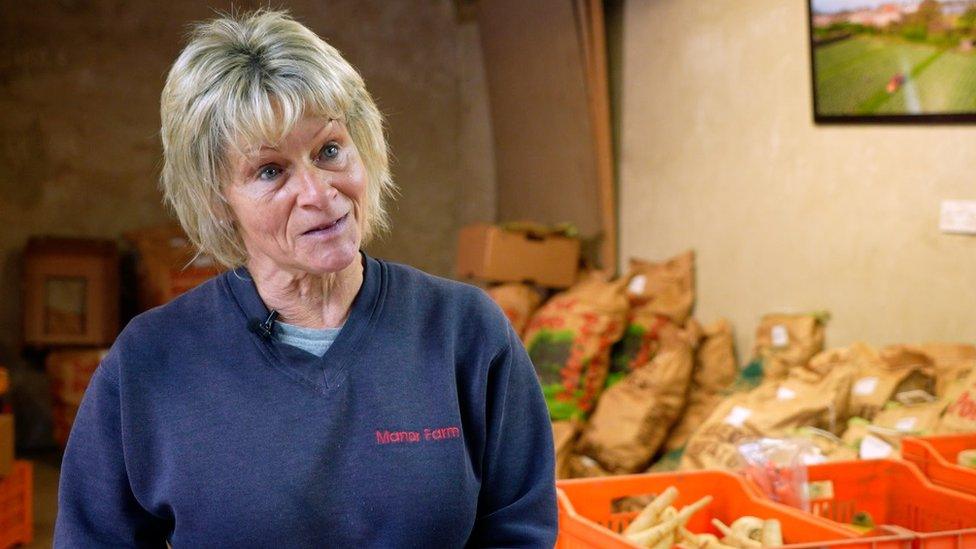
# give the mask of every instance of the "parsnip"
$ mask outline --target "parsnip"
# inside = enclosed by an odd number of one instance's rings
[[[745,539],[751,539],[755,541],[761,541],[764,524],[763,520],[759,518],[751,516],[742,516],[730,525],[731,529],[736,535]]]
[[[676,519],[671,520],[633,534],[624,532],[624,537],[636,544],[647,547],[651,547],[658,543],[662,539],[671,535],[673,531],[677,526]]]
[[[713,496],[706,496],[695,502],[682,508],[675,519],[679,521],[679,525],[683,526],[690,518],[690,517],[713,501]]]
[[[761,541],[763,547],[778,547],[783,545],[782,531],[780,522],[776,519],[769,519],[764,522],[762,530]]]
[[[662,539],[652,546],[651,545],[652,549],[670,549],[673,547],[675,540],[674,532],[673,530],[662,538]]]
[[[675,487],[670,486],[660,494],[637,515],[624,531],[625,535],[639,532],[654,525],[663,511],[674,502],[678,495],[678,491]]]
[[[728,526],[723,523],[718,519],[713,519],[712,524],[725,536],[722,541],[724,543],[741,547],[743,549],[759,549],[763,546],[758,542],[748,538],[744,538],[738,535]]]

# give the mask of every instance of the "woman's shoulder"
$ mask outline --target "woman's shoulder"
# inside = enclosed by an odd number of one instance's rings
[[[220,310],[226,307],[226,293],[220,289],[220,280],[226,273],[217,276],[178,296],[166,303],[137,314],[127,324],[117,338],[114,347],[121,347],[131,351],[140,351],[146,353],[152,353],[160,349],[172,348],[189,334],[193,334],[197,337],[203,336],[221,315]]]
[[[387,294],[405,305],[423,307],[428,314],[455,316],[467,323],[477,324],[484,328],[497,330],[507,328],[508,321],[501,309],[488,295],[483,289],[468,283],[431,274],[411,266],[383,260],[389,272],[388,280],[390,288]]]

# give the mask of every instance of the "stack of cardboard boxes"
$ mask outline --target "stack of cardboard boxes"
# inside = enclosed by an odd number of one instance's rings
[[[572,286],[577,280],[580,269],[580,241],[564,232],[526,223],[519,223],[506,226],[479,224],[466,227],[460,232],[457,259],[457,275],[485,286],[489,294],[498,303],[517,331],[521,332],[533,311],[552,290],[561,290]],[[571,421],[555,421],[553,425],[553,433],[556,444],[557,469],[565,469],[577,428]]]
[[[29,543],[33,539],[32,478],[31,462],[14,460],[14,420],[7,397],[9,393],[10,383],[8,371],[0,366],[0,548],[11,547],[16,545]]]
[[[26,345],[45,352],[45,365],[51,389],[53,434],[56,442],[64,446],[89,381],[120,329],[120,297],[123,293],[118,246],[115,241],[43,237],[30,239],[25,256],[25,297],[24,320]],[[137,305],[126,310],[140,311],[161,305],[219,273],[219,269],[207,258],[199,258],[178,226],[168,224],[131,232],[126,237],[134,251],[136,260]]]

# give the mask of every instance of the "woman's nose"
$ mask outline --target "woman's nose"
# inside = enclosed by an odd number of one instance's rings
[[[338,192],[332,184],[329,175],[314,167],[303,168],[296,174],[299,184],[298,197],[300,206],[320,207],[333,200]]]

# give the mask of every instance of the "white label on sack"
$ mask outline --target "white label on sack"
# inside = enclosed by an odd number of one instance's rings
[[[635,275],[631,280],[628,286],[628,292],[632,294],[641,294],[645,291],[646,285],[646,275]]]
[[[893,451],[893,447],[884,441],[872,435],[867,435],[862,440],[859,454],[861,459],[882,459],[891,455]]]
[[[774,325],[771,330],[771,335],[772,345],[777,348],[786,347],[789,343],[789,334],[786,327],[782,325]]]
[[[734,406],[733,408],[726,417],[724,421],[725,423],[738,428],[742,427],[744,423],[753,413],[750,409],[739,406]]]
[[[856,395],[863,396],[872,395],[875,391],[877,387],[879,379],[878,377],[866,377],[858,380],[853,387],[853,393]]]
[[[912,431],[915,427],[917,423],[917,417],[905,417],[898,420],[895,425],[896,430],[905,432]]]
[[[778,388],[776,396],[777,400],[792,400],[796,398],[797,394],[794,390],[784,386]]]

